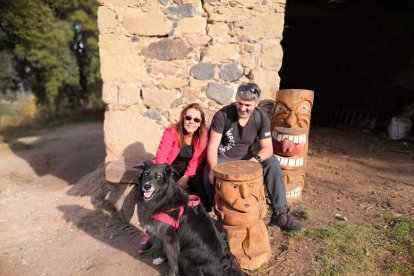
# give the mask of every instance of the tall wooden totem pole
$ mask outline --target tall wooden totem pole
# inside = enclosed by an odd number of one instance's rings
[[[275,106],[272,121],[272,138],[274,155],[280,162],[286,186],[287,196],[288,200],[292,201],[301,197],[303,191],[308,147],[308,139],[310,124],[311,114],[314,98],[314,92],[310,90],[296,89],[286,89],[277,91]]]

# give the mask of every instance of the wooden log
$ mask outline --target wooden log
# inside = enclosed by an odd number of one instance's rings
[[[126,161],[125,158],[121,156],[108,163],[105,168],[105,176],[107,181],[113,184],[137,184],[137,170],[132,167],[137,164],[130,162]]]
[[[271,255],[270,243],[266,226],[262,220],[267,210],[265,199],[263,180],[263,170],[261,164],[251,161],[241,160],[222,163],[218,164],[214,169],[214,174],[216,178],[215,189],[214,209],[218,217],[222,223],[227,235],[230,249],[240,267],[251,270],[256,269],[268,261]]]
[[[214,175],[218,178],[230,180],[240,181],[251,180],[259,177],[263,174],[261,165],[255,162],[250,161],[246,160],[241,160],[239,161],[229,162],[218,164],[214,169]]]
[[[106,180],[109,184],[109,191],[105,198],[113,205],[122,221],[136,225],[139,225],[139,220],[137,216],[137,203],[136,205],[137,187],[135,184],[138,184],[137,174],[137,170],[132,167],[137,164],[134,162],[128,161],[122,156],[116,158],[112,161],[106,164],[105,169],[105,176]]]

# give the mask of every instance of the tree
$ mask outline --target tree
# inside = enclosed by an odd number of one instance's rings
[[[6,34],[5,38],[0,38],[14,56],[15,64],[14,69],[23,81],[25,86],[31,90],[37,98],[39,103],[47,107],[52,111],[57,112],[63,110],[84,107],[90,103],[90,99],[97,96],[100,90],[99,60],[97,42],[98,31],[96,21],[97,2],[84,0],[72,1],[52,0],[3,0],[0,6],[0,28]],[[84,60],[80,61],[76,53],[73,49],[74,27],[76,21],[83,26],[84,48]]]

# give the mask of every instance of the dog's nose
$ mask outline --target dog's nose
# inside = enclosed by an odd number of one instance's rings
[[[144,184],[143,187],[145,190],[150,190],[151,189],[151,185],[149,184]]]

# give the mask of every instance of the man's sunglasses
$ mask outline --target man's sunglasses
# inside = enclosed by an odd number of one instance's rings
[[[190,121],[192,120],[196,123],[200,123],[201,121],[201,119],[194,117],[196,118],[190,117],[192,116],[185,115],[184,118],[186,121]]]
[[[259,97],[260,97],[261,91],[258,89],[249,85],[241,85],[238,89],[238,91],[243,92],[247,91],[258,96]]]

